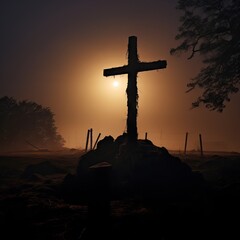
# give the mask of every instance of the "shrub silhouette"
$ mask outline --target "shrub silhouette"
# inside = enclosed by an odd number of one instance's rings
[[[34,102],[26,100],[22,101],[18,101],[11,97],[4,97],[0,98],[0,150],[18,150],[25,149],[29,148],[28,142],[40,148],[57,149],[62,148],[65,142],[61,135],[57,131],[55,124],[54,115],[49,107],[44,107]]]

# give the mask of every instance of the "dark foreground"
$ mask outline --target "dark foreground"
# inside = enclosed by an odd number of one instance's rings
[[[5,154],[0,157],[0,217],[1,239],[29,239],[33,240],[52,239],[66,240],[89,239],[163,239],[217,239],[221,238],[230,239],[239,239],[240,193],[240,154],[208,154],[202,158],[197,154],[190,154],[186,157],[179,155],[180,159],[189,165],[195,171],[199,171],[202,175],[207,184],[207,190],[203,192],[196,192],[196,196],[188,200],[170,199],[172,200],[161,199],[146,201],[135,196],[131,196],[120,198],[114,198],[111,202],[109,219],[98,219],[94,225],[90,224],[87,204],[81,204],[67,201],[61,190],[63,180],[68,173],[75,174],[81,152],[76,151],[53,153],[31,153]],[[28,166],[37,164],[37,168]]]

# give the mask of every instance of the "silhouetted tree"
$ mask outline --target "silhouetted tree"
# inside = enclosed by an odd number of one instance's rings
[[[230,95],[239,91],[240,78],[240,0],[178,0],[177,10],[178,9],[184,12],[180,19],[181,25],[175,38],[182,41],[180,45],[171,49],[170,53],[175,54],[185,52],[190,52],[189,59],[193,58],[197,52],[202,56],[204,66],[196,77],[187,85],[190,91],[196,87],[199,87],[203,89],[202,95],[196,101],[192,103],[192,107],[198,107],[201,103],[211,110],[216,110],[221,112],[224,109],[226,101],[230,101]]]
[[[18,102],[14,99],[6,96],[0,99],[0,150],[21,149],[26,149],[26,141],[27,141],[41,148],[52,148],[57,149],[63,147],[64,139],[57,133],[57,129],[55,125],[54,115],[49,108],[45,108],[38,104],[34,102],[28,101],[20,101]]]

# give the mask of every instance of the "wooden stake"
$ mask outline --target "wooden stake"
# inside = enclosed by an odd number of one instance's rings
[[[201,157],[203,157],[203,151],[202,138],[201,134],[199,134],[200,148],[201,153]]]
[[[98,142],[101,135],[101,134],[100,132],[97,138],[93,147],[93,151],[94,150]]]
[[[86,153],[88,149],[89,138],[90,130],[88,129],[86,141],[86,145],[85,149]]]
[[[92,151],[93,145],[93,130],[91,127],[90,132],[90,148]]]
[[[185,141],[184,154],[185,156],[186,154],[187,146],[188,136],[188,132],[186,132]]]

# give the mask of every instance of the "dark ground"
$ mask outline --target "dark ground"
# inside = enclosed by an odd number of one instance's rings
[[[61,240],[92,239],[98,238],[103,239],[169,239],[239,239],[240,235],[239,228],[240,204],[240,154],[234,153],[210,153],[201,158],[199,153],[189,153],[186,157],[177,153],[172,153],[190,166],[193,171],[200,171],[208,186],[208,190],[190,200],[179,201],[179,200],[145,202],[135,197],[130,197],[112,200],[110,218],[107,223],[101,224],[101,219],[94,229],[88,226],[88,206],[84,204],[74,204],[66,201],[60,190],[64,178],[68,173],[75,174],[80,156],[83,152],[71,150],[63,152],[28,152],[1,154],[0,159],[0,231],[3,239],[25,239],[38,240],[57,239]],[[84,237],[88,231],[92,231],[91,237]]]

